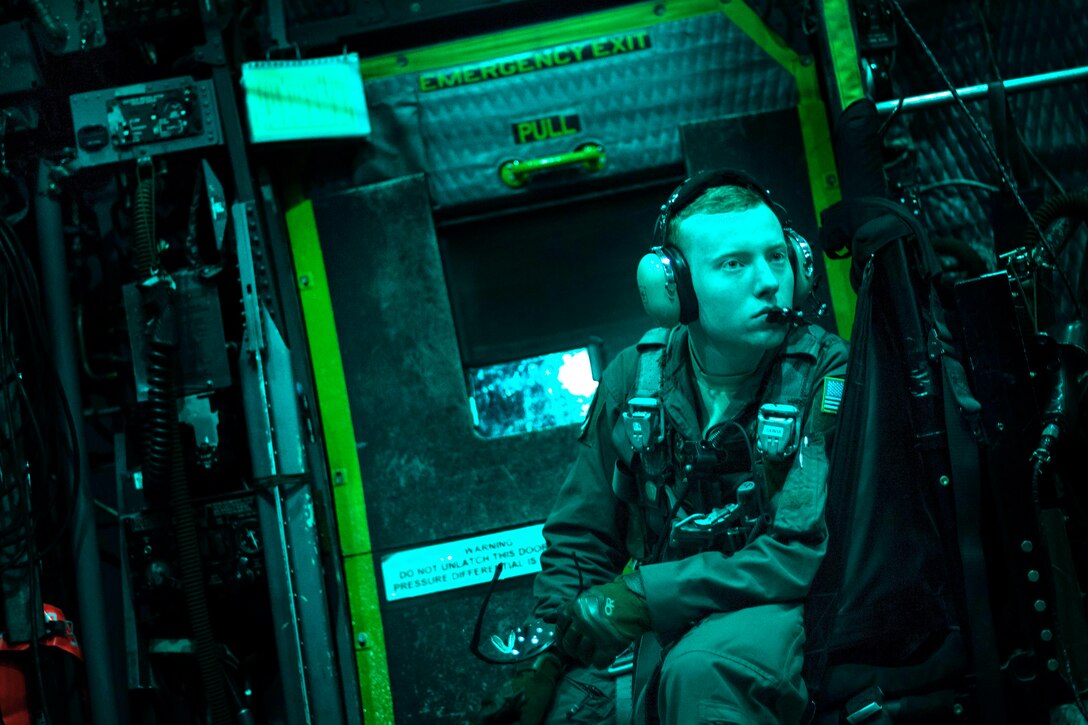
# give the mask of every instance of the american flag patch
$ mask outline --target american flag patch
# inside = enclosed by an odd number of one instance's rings
[[[823,390],[821,408],[821,412],[829,414],[836,414],[840,407],[844,391],[845,383],[844,378],[826,376],[823,380]]]

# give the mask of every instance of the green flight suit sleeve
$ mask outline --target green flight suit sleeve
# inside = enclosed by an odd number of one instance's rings
[[[820,417],[817,401],[812,407],[807,428],[808,442],[794,460],[782,488],[772,500],[774,511],[769,530],[730,558],[719,552],[705,552],[680,560],[642,566],[638,571],[649,608],[653,629],[666,639],[675,637],[709,614],[776,602],[801,601],[807,594],[826,551],[827,532],[824,517],[829,457],[825,441],[826,420]],[[846,375],[846,344],[835,344],[816,364],[815,378]]]
[[[628,560],[625,542],[627,523],[626,509],[612,493],[612,474],[618,457],[611,439],[614,426],[622,411],[625,374],[629,375],[637,356],[625,351],[603,373],[586,422],[577,444],[577,455],[544,526],[545,549],[541,556],[541,570],[534,582],[535,607],[533,616],[552,621],[560,608],[579,594],[580,577],[582,589],[613,580],[622,571]]]

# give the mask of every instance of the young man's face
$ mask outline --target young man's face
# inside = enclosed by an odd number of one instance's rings
[[[761,204],[750,209],[724,213],[698,213],[679,223],[677,241],[688,262],[699,307],[698,319],[691,327],[701,329],[708,342],[724,355],[743,354],[775,347],[782,343],[788,326],[768,322],[766,314],[771,307],[791,306],[794,280],[782,227],[776,216],[766,205]]]

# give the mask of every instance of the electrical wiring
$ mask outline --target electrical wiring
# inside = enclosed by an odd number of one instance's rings
[[[978,122],[970,112],[933,53],[912,23],[897,0],[888,0],[898,14],[900,19],[914,37],[950,92],[960,110],[967,118],[999,174],[1004,185],[1011,193],[1022,211],[1038,235],[1038,242],[1049,255],[1055,269],[1076,311],[1078,320],[1084,320],[1083,309],[1070,281],[1064,270],[1058,262],[1057,255],[1052,248],[1035,217],[1028,209],[989,138],[984,134]],[[1065,672],[1073,696],[1074,704],[1082,716],[1088,719],[1088,710],[1074,683],[1068,653],[1062,639],[1059,634],[1058,639],[1066,665]],[[993,60],[992,48],[989,54]]]
[[[1023,213],[1039,235],[1039,242],[1049,255],[1068,295],[1077,313],[1077,319],[1084,320],[1084,314],[1081,304],[1066,273],[1057,262],[1057,257],[1035,219],[1027,207],[992,143],[970,111],[933,53],[919,32],[910,21],[898,0],[888,0],[898,14],[900,19],[913,36],[944,83],[961,111],[968,120],[1002,179],[1005,186],[1011,193]]]
[[[883,139],[889,129],[890,125],[900,112],[905,104],[905,97],[900,97],[896,106],[881,125],[877,133],[878,138]]]
[[[4,525],[0,533],[0,572],[12,574],[6,578],[28,594],[26,616],[29,623],[29,653],[38,697],[35,706],[42,723],[52,723],[40,640],[44,635],[42,570],[49,556],[68,532],[74,514],[73,491],[78,495],[80,476],[75,423],[52,359],[50,341],[46,336],[37,275],[12,226],[0,217],[0,408],[0,422],[6,435],[0,438],[0,457],[9,470],[0,470],[0,500],[4,505]],[[51,539],[41,548],[38,540],[44,532],[51,532]]]
[[[27,572],[30,592],[28,617],[31,631],[30,643],[31,657],[36,677],[36,682],[40,700],[39,704],[44,725],[48,725],[53,721],[50,715],[48,703],[49,698],[44,684],[39,625],[43,622],[44,617],[41,603],[39,567],[36,554],[34,536],[27,536],[27,557],[28,563]],[[28,520],[33,520],[33,511],[30,498],[28,495],[25,500],[25,511]]]
[[[70,504],[66,509],[64,519],[56,529],[53,539],[37,555],[38,560],[42,559],[47,554],[52,551],[63,538],[74,514],[75,506]],[[20,389],[27,408],[27,414],[31,422],[31,426],[44,450],[45,443],[36,417],[33,412],[31,402],[24,388]],[[79,479],[78,456],[74,460],[75,467],[73,471],[75,477],[72,483],[72,489],[77,496],[78,494]],[[69,426],[72,425],[70,410],[66,404],[64,410]],[[33,519],[35,531],[39,530],[38,521]]]
[[[1000,187],[971,179],[961,178],[951,178],[930,183],[917,188],[916,193],[923,194],[931,192],[937,189],[947,187],[964,186],[976,188],[994,193],[1000,192]]]
[[[7,559],[19,560],[18,552],[13,555],[9,548],[25,539],[26,520],[17,514],[22,511],[21,497],[14,502],[9,500],[26,493],[19,483],[20,478],[16,472],[21,456],[16,444],[23,429],[15,419],[12,388],[19,380],[14,363],[14,356],[9,354],[11,336],[9,332],[10,328],[9,309],[6,303],[3,307],[0,330],[4,344],[0,349],[0,369],[6,373],[10,370],[0,391],[0,401],[5,419],[5,430],[11,445],[10,456],[10,475],[0,475],[0,481],[3,485],[0,491],[0,499],[7,503],[4,514],[12,515],[12,519],[0,532],[0,553],[7,558],[0,561],[0,569],[8,569]],[[7,289],[6,269],[3,280]]]
[[[33,538],[35,554],[30,557],[37,564],[54,551],[66,534],[74,514],[74,497],[79,494],[80,474],[74,418],[52,361],[48,340],[40,334],[46,327],[43,321],[36,275],[28,258],[23,254],[15,232],[4,220],[0,220],[0,250],[5,292],[0,343],[0,370],[12,370],[12,379],[4,386],[3,396],[9,431],[18,430],[25,440],[23,455],[32,471],[37,470],[35,491],[31,491],[21,476],[15,476],[10,484],[3,485],[0,496],[9,496],[16,486],[26,502],[42,501],[43,505],[33,507],[33,517],[18,516],[0,534],[0,548]],[[0,553],[7,556],[0,568],[22,562],[26,552],[24,548]],[[49,413],[48,419],[64,421],[60,425],[41,426],[39,416],[43,411]],[[52,538],[38,550],[37,537],[44,531],[52,532]],[[48,518],[57,512],[56,501],[68,501],[59,520]],[[21,361],[28,375],[19,374],[17,364]],[[16,352],[16,339],[23,349],[23,356]],[[17,424],[14,415],[17,407],[22,418]],[[12,307],[18,308],[12,320]]]
[[[998,81],[1004,82],[1003,74],[997,62],[993,48],[992,35],[984,12],[979,4],[975,3],[974,7],[982,25],[983,33],[987,54],[991,69]],[[1061,193],[1065,193],[1065,189],[1060,182],[1027,144],[1017,124],[1013,123],[1012,128],[1025,153],[1040,170],[1051,184]]]

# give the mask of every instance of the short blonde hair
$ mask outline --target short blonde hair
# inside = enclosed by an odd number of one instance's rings
[[[686,219],[699,213],[725,213],[748,210],[766,204],[764,198],[757,191],[745,186],[726,185],[709,188],[669,219],[666,238],[667,244],[679,248],[679,225]]]

